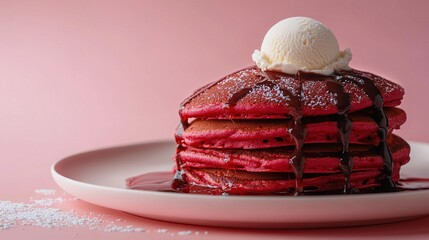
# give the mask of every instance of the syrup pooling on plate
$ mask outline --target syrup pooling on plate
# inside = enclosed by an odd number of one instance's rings
[[[211,195],[224,195],[225,193],[222,189],[203,187],[188,184],[183,181],[176,178],[174,173],[165,171],[166,172],[152,172],[133,177],[126,180],[126,184],[128,189],[142,190],[147,191],[168,192],[187,193]],[[425,178],[404,178],[399,181],[397,186],[391,191],[398,192],[424,190],[429,190],[429,179]],[[327,191],[323,192],[304,192],[305,195],[329,195],[342,194],[344,191]],[[368,189],[358,191],[353,194],[366,194],[387,192],[380,188],[372,188]],[[296,193],[287,192],[271,193],[270,195],[292,196]],[[252,193],[245,192],[240,194],[251,195]],[[262,195],[256,193],[253,195]],[[240,193],[234,193],[239,195]]]

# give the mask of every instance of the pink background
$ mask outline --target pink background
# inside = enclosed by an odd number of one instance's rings
[[[173,138],[173,132],[178,122],[178,104],[196,88],[238,69],[252,64],[251,53],[259,47],[266,31],[277,21],[292,16],[309,16],[321,21],[334,32],[342,49],[351,47],[353,54],[352,67],[376,73],[399,83],[405,88],[406,94],[402,106],[408,114],[408,120],[399,133],[408,140],[429,141],[427,92],[429,88],[427,73],[429,58],[429,1],[343,1],[311,1],[307,0],[293,1],[101,1],[22,1],[2,0],[0,4],[0,147],[1,151],[0,166],[0,200],[19,200],[31,193],[34,188],[47,187],[56,188],[49,173],[50,165],[68,155],[90,149],[123,144]]]

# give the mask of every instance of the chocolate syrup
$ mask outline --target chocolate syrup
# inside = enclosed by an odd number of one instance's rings
[[[392,179],[393,163],[393,159],[390,151],[387,144],[388,126],[388,120],[384,112],[383,107],[384,101],[380,91],[375,85],[373,81],[363,75],[363,73],[358,74],[356,71],[347,71],[338,76],[341,80],[348,80],[354,83],[364,90],[367,96],[371,99],[373,106],[373,118],[379,127],[378,134],[380,138],[380,142],[378,146],[378,152],[382,157],[384,161],[384,176],[385,176],[383,184],[386,191],[391,190],[395,188],[395,184]]]
[[[295,182],[295,195],[302,195],[304,191],[303,182],[304,167],[305,163],[305,158],[302,150],[306,133],[306,126],[303,120],[303,110],[302,91],[303,77],[302,79],[300,71],[297,75],[299,82],[298,94],[296,95],[290,94],[290,109],[291,115],[293,118],[293,124],[292,129],[289,130],[292,137],[294,141],[295,148],[290,159],[290,163],[292,167],[295,177],[296,181]]]
[[[351,104],[350,95],[344,91],[344,87],[340,79],[327,79],[326,82],[328,90],[336,94],[337,96],[337,106],[338,116],[337,125],[339,138],[342,148],[340,159],[340,168],[345,178],[344,193],[351,193],[350,179],[352,171],[353,166],[353,162],[350,157],[349,148],[350,132],[351,134],[352,123],[348,115],[348,113],[351,108]]]

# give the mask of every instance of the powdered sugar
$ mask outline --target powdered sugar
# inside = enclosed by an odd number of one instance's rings
[[[18,225],[27,226],[32,226],[48,228],[56,228],[78,226],[86,226],[92,229],[97,229],[102,221],[100,218],[84,216],[80,216],[76,213],[72,211],[65,212],[57,208],[47,207],[44,205],[38,205],[38,203],[16,203],[8,201],[0,201],[0,230],[8,229]]]
[[[32,199],[31,201],[37,206],[44,206],[46,207],[51,206],[55,204],[60,204],[66,201],[67,200],[61,197],[55,197],[57,198],[53,198],[37,199]]]
[[[111,224],[107,224],[109,225],[105,226],[103,230],[106,232],[143,232],[147,231],[143,228],[139,227],[135,227],[132,225],[123,226],[119,226]]]
[[[54,195],[56,192],[56,190],[52,189],[36,189],[34,192],[37,194],[48,196],[49,195]]]
[[[337,102],[337,95],[331,91],[328,90],[325,83],[321,81],[307,81],[302,84],[302,100],[305,106],[312,109],[325,109],[331,106],[336,106]]]
[[[260,85],[253,88],[249,95],[252,95],[261,96],[265,99],[271,102],[279,103],[283,103],[291,101],[290,100],[289,96],[285,96],[279,85],[278,86],[277,84],[272,87],[271,87],[264,85]]]
[[[166,235],[175,236],[183,236],[196,235],[200,235],[205,234],[203,235],[208,235],[208,231],[200,232],[201,231],[196,231],[186,230],[175,232],[171,232],[167,229],[157,229],[156,228],[155,233]]]
[[[181,231],[176,234],[182,236],[186,235],[190,235],[194,232],[190,231]]]
[[[115,220],[108,220],[112,216],[90,212],[79,212],[73,209],[67,210],[62,209],[61,205],[68,202],[71,203],[78,200],[75,197],[67,198],[63,196],[56,196],[56,190],[52,189],[37,189],[33,192],[37,195],[30,198],[30,201],[26,203],[22,202],[0,201],[0,231],[10,229],[16,227],[21,227],[28,226],[52,229],[59,229],[67,227],[81,227],[91,230],[107,232],[132,233],[130,232],[146,233],[167,234],[172,236],[199,235],[201,232],[188,230],[173,231],[163,228],[151,230],[141,226],[127,225],[126,220],[119,218]],[[206,230],[203,234],[209,234]]]

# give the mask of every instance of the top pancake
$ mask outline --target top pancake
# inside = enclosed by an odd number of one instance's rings
[[[254,66],[238,71],[199,89],[181,104],[180,115],[183,121],[189,118],[212,119],[249,119],[272,118],[284,118],[290,116],[293,112],[295,107],[290,100],[299,98],[302,102],[302,116],[314,116],[329,115],[338,113],[337,104],[337,95],[328,89],[327,79],[332,80],[332,76],[305,77],[298,75],[291,75],[269,71],[269,84],[259,84],[266,74]],[[351,108],[349,112],[358,111],[372,106],[373,102],[361,87],[355,84],[365,78],[371,80],[380,92],[384,100],[384,106],[393,107],[400,104],[404,94],[404,90],[401,86],[374,74],[352,69],[354,70],[344,71],[335,74],[351,76],[351,80],[342,81],[344,91],[350,95]],[[241,92],[245,93],[231,105],[231,98]]]

